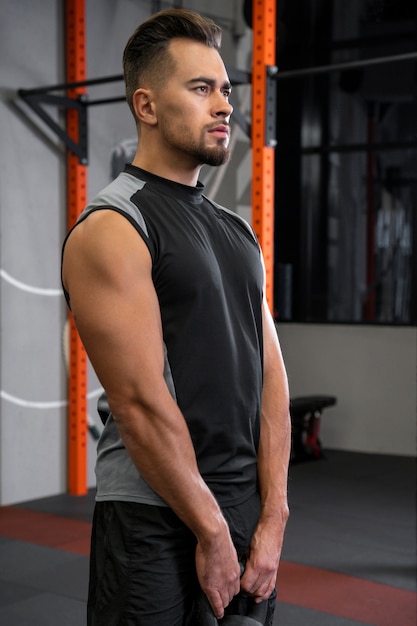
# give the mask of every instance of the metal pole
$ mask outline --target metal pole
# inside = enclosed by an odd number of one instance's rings
[[[366,247],[367,253],[366,264],[367,290],[366,299],[364,305],[364,317],[367,322],[371,322],[375,321],[376,306],[375,281],[375,181],[375,155],[372,151],[368,151],[367,156],[367,204]],[[373,144],[375,136],[375,103],[372,102],[368,104],[368,142]]]
[[[275,176],[274,165],[274,147],[266,144],[266,138],[268,126],[267,111],[267,75],[268,67],[275,67],[276,57],[275,43],[276,39],[276,0],[253,0],[253,61],[252,84],[252,223],[262,249],[265,262],[266,278],[266,296],[271,311],[273,314],[273,291],[274,281],[273,277],[274,259],[274,180]]]
[[[276,79],[286,79],[295,78],[318,74],[329,73],[335,71],[341,71],[381,64],[417,60],[417,52],[410,53],[407,53],[382,57],[378,57],[369,59],[346,62],[322,66],[304,68],[279,72]]]
[[[71,495],[83,495],[87,493],[87,360],[85,351],[78,334],[72,315],[69,314],[69,364],[68,407],[68,490]],[[66,78],[70,81],[81,81],[85,79],[86,66],[85,55],[85,11],[84,0],[66,0]],[[67,150],[67,200],[68,228],[72,227],[86,203],[87,189],[87,165],[80,163],[78,158],[72,151]],[[67,132],[73,141],[79,142],[81,130],[76,109],[67,109]],[[78,87],[67,92],[67,97],[76,98],[85,92],[85,87]]]

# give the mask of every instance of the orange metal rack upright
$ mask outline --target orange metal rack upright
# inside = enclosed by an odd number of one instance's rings
[[[68,492],[73,495],[84,495],[87,491],[87,357],[77,331],[71,314],[69,314],[69,345],[68,418]],[[66,80],[69,83],[86,80],[85,21],[85,7],[84,0],[66,0]],[[87,163],[81,163],[78,157],[71,150],[67,149],[67,204],[68,228],[72,227],[86,204],[87,194]],[[77,143],[80,139],[80,133],[84,132],[79,123],[78,110],[69,107],[66,120],[68,136]],[[85,91],[85,86],[71,88],[67,92],[67,96],[73,99],[82,98]]]
[[[252,18],[253,22],[252,123],[252,224],[257,235],[264,255],[266,274],[266,295],[271,312],[273,312],[274,234],[274,151],[276,141],[274,136],[275,126],[275,117],[274,102],[269,101],[274,88],[276,69],[276,0],[253,0]]]

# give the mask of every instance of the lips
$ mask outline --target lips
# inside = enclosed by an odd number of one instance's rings
[[[224,125],[221,125],[216,127],[209,130],[209,133],[219,135],[223,137],[228,137],[230,131],[228,126]]]

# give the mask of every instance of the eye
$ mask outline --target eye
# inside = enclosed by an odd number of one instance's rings
[[[208,91],[208,86],[206,85],[201,85],[196,88],[196,91],[204,93],[207,93]]]

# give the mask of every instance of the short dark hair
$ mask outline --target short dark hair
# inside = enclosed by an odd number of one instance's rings
[[[221,46],[222,30],[210,18],[206,18],[193,11],[184,9],[170,9],[154,14],[138,26],[126,45],[123,56],[123,67],[127,102],[136,120],[133,104],[133,93],[146,82],[151,82],[153,77],[158,77],[159,84],[174,70],[173,61],[167,50],[171,40],[179,38],[189,39],[203,44],[219,51]]]

